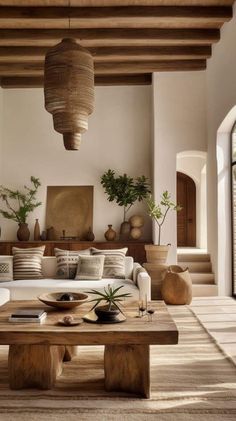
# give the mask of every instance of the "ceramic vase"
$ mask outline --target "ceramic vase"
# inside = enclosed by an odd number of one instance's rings
[[[130,238],[130,223],[127,221],[125,221],[121,224],[120,229],[120,240],[126,241],[127,240]]]
[[[89,229],[86,235],[86,240],[89,241],[94,241],[95,237],[95,236],[90,226]]]
[[[113,229],[111,224],[108,225],[108,229],[105,233],[104,236],[107,241],[114,241],[116,237],[116,231]]]
[[[30,237],[30,232],[27,223],[18,223],[19,227],[17,231],[17,237],[19,241],[28,241]]]
[[[39,223],[37,218],[35,223],[34,230],[34,239],[35,241],[39,241],[40,239],[40,228]]]

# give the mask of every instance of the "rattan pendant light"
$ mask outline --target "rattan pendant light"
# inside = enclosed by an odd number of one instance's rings
[[[66,38],[54,47],[50,48],[45,57],[44,82],[45,107],[47,111],[53,115],[53,119],[54,129],[63,135],[64,145],[67,150],[78,150],[81,142],[81,134],[88,129],[88,116],[92,113],[94,106],[94,70],[93,59],[89,51],[80,46],[74,39]]]

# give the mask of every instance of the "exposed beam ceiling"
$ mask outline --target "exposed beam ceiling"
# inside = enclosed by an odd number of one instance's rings
[[[144,84],[151,83],[151,72],[162,71],[200,70],[206,69],[206,61],[211,55],[211,45],[219,41],[220,37],[220,29],[224,22],[231,20],[233,0],[112,0],[0,0],[0,74],[1,86],[6,88],[15,87],[37,87],[43,85],[43,69],[45,53],[50,46],[54,45],[66,36],[76,38],[81,45],[89,49],[94,57],[95,66],[96,84]]]

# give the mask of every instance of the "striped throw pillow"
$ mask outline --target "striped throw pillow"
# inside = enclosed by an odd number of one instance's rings
[[[80,280],[97,280],[102,279],[104,263],[104,259],[105,259],[104,255],[99,255],[101,256],[79,256],[77,271],[75,279]]]
[[[57,248],[54,248],[54,253],[57,259],[57,269],[56,278],[61,279],[74,279],[76,274],[77,267],[80,254],[81,255],[90,255],[90,248],[88,249],[83,250],[79,251],[73,251],[65,250]]]
[[[91,251],[92,255],[103,255],[105,256],[103,274],[103,278],[114,278],[125,279],[125,256],[129,248],[100,250],[92,247]]]
[[[43,279],[42,270],[42,258],[45,250],[45,246],[39,246],[41,247],[27,248],[20,248],[14,247],[12,248],[13,258],[13,274],[14,280],[29,279]]]

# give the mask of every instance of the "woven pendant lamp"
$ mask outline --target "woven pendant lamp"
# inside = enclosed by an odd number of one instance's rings
[[[94,104],[94,70],[93,59],[89,51],[78,45],[74,39],[66,38],[48,51],[45,58],[44,79],[44,84],[45,106],[46,110],[53,115],[53,119],[54,129],[63,135],[65,149],[70,150],[78,150],[81,142],[81,134],[88,129],[88,116],[93,112]]]

